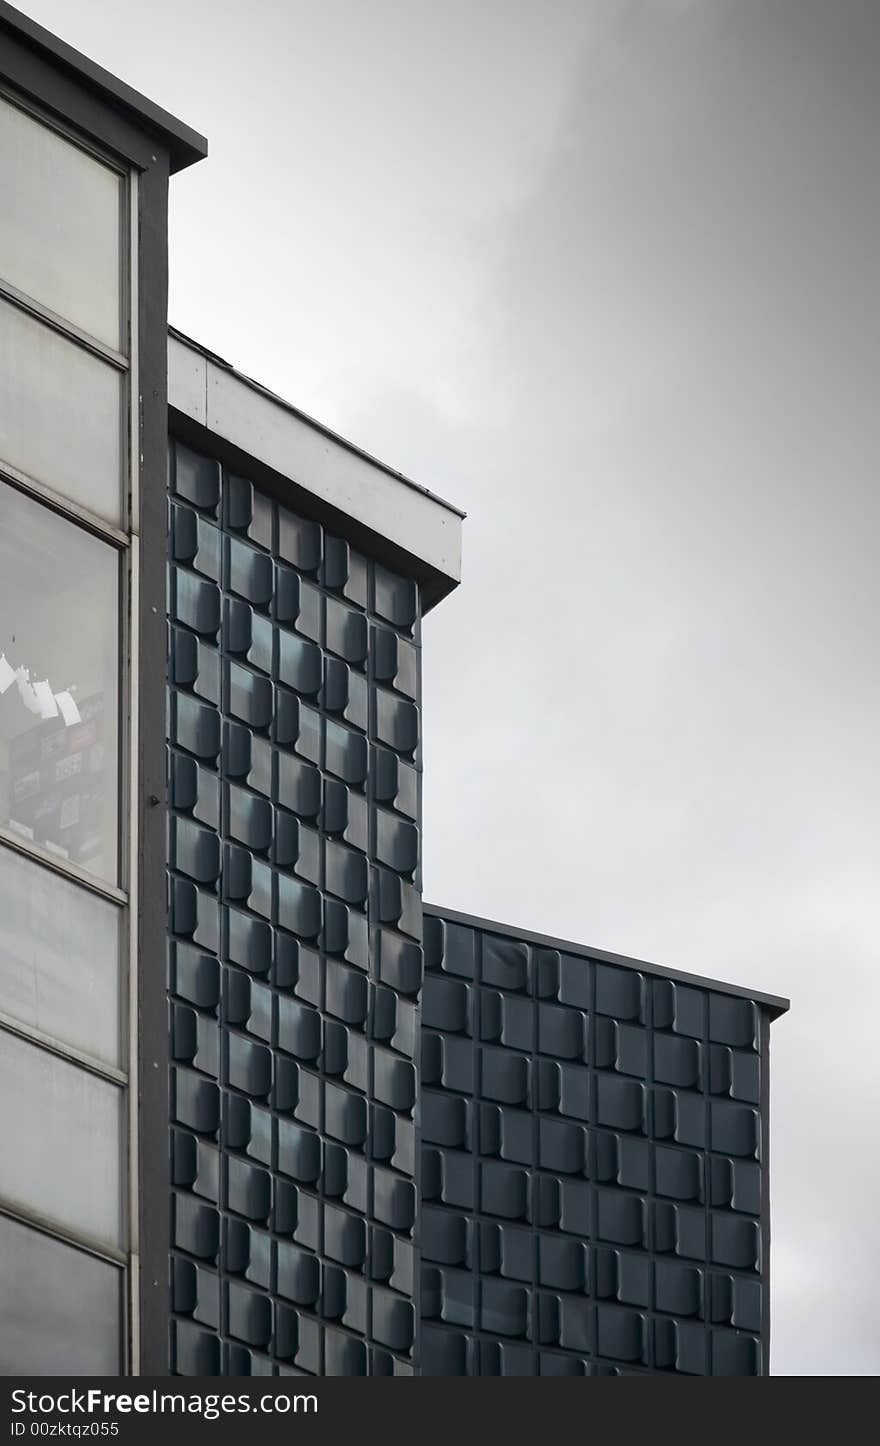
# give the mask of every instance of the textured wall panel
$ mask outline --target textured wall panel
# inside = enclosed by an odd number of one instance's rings
[[[422,1025],[422,1373],[428,1375],[595,1375],[668,1372],[690,1375],[752,1375],[764,1372],[760,1007],[752,1001],[563,952],[426,914]]]
[[[420,872],[420,626],[417,588],[205,458],[174,444],[170,472],[169,678],[168,711],[170,824],[168,850],[173,1212],[171,1371],[186,1375],[290,1374],[381,1375],[412,1373],[417,1319],[415,1080],[422,974]]]

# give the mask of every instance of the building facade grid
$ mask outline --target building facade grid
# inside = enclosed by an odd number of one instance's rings
[[[418,588],[220,466],[178,442],[171,449],[169,516],[169,980],[172,1141],[172,1371],[181,1374],[406,1375],[413,1371],[418,1297],[415,1116],[419,993],[422,979],[420,871],[420,624]]]
[[[761,1042],[767,1021],[756,1002],[462,925],[432,911],[426,916],[422,1067],[423,1313],[422,1368],[425,1375],[594,1375],[668,1372],[747,1375],[763,1373],[765,1257],[762,1240]]]

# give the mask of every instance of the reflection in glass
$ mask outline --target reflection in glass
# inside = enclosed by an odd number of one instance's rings
[[[6,484],[0,486],[0,826],[115,884],[117,878],[119,556],[115,549]]]
[[[120,1066],[121,991],[120,986],[120,937],[122,913],[119,907],[8,849],[0,848],[0,1013],[112,1066]]]
[[[118,174],[11,103],[0,99],[0,267],[0,278],[114,349],[121,350],[121,219],[123,180]]]
[[[117,526],[122,518],[122,476],[123,456],[122,421],[124,375],[11,303],[0,299],[0,460]]]
[[[122,1089],[38,1046],[0,1028],[0,1162],[0,1203],[23,1213],[31,1213],[97,1243],[119,1248],[123,1245],[122,1140],[124,1095]]]
[[[0,1298],[3,1308],[3,1328],[0,1332],[0,1376],[59,1375],[119,1375],[123,1273],[118,1268],[0,1214]]]

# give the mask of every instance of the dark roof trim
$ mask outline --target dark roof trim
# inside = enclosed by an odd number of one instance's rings
[[[788,999],[653,964],[645,961],[585,946],[430,904],[425,903],[422,908],[425,914],[476,929],[587,959],[631,969],[678,982],[749,1000],[763,1007],[772,1020],[789,1010],[791,1004]]]
[[[96,93],[116,110],[122,111],[135,120],[140,127],[156,134],[168,151],[171,171],[176,172],[207,156],[207,140],[198,133],[25,15],[4,0],[0,0],[0,34],[11,33],[50,60],[57,67],[73,73],[84,87]]]
[[[338,445],[412,489],[427,497],[461,519],[465,519],[467,514],[455,505],[380,460],[356,444],[345,438],[252,378],[238,370],[235,366],[180,330],[169,325],[169,334],[200,353],[217,366],[227,370],[248,387],[266,397]]]

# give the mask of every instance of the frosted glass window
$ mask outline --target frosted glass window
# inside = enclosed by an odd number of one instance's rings
[[[0,1013],[110,1065],[121,1066],[121,1016],[120,957],[122,909],[7,849],[0,848]]]
[[[122,519],[122,475],[124,459],[122,425],[125,380],[122,373],[7,301],[0,300],[0,463],[5,463],[117,525]]]
[[[118,1268],[9,1218],[0,1215],[0,1298],[4,1323],[0,1335],[0,1376],[72,1375],[91,1376],[119,1375],[121,1371],[122,1272]]]
[[[13,104],[0,99],[0,266],[1,278],[116,350],[122,350],[121,302],[123,177]]]
[[[119,603],[119,554],[115,548],[8,485],[0,482],[0,826],[113,883],[117,877]]]
[[[23,1213],[31,1213],[94,1242],[122,1248],[124,1220],[122,1182],[124,1093],[121,1088],[7,1031],[0,1029],[0,1162],[0,1202]]]

